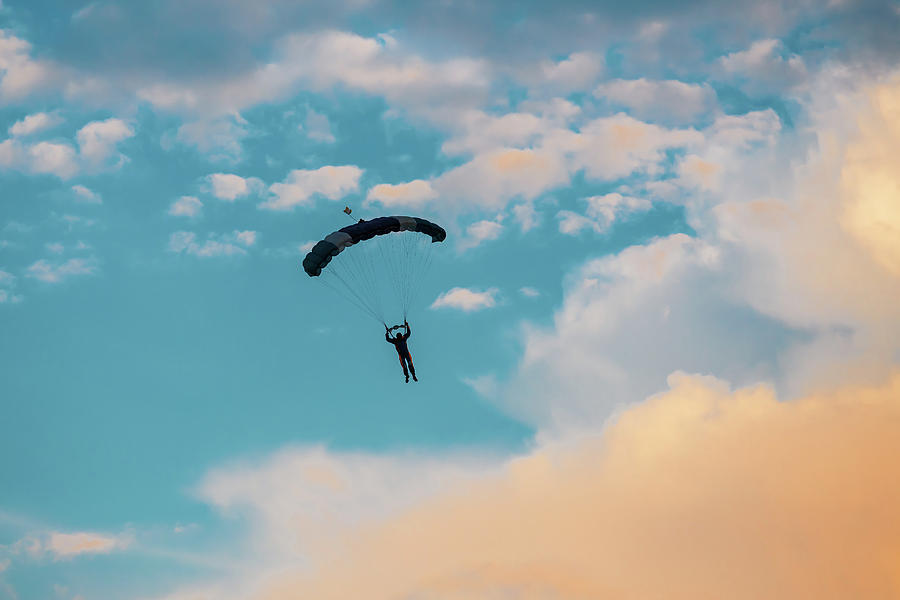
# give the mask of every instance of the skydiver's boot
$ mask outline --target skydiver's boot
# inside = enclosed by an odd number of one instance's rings
[[[405,381],[405,383],[409,383],[409,377],[407,374]]]

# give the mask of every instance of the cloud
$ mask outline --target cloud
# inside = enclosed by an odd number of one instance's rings
[[[35,92],[46,88],[55,77],[54,68],[48,63],[30,58],[31,44],[17,37],[7,30],[0,29],[0,103],[6,104],[20,100]]]
[[[78,201],[81,202],[93,204],[102,204],[102,197],[97,193],[82,185],[73,185],[71,189],[76,195]]]
[[[234,174],[218,173],[207,176],[207,180],[211,187],[211,193],[218,199],[232,202],[239,198],[244,197],[256,192],[262,188],[263,184],[258,178],[245,178]]]
[[[206,240],[201,243],[197,239],[197,233],[186,231],[176,231],[169,236],[168,251],[178,254],[185,254],[205,258],[242,255],[247,254],[247,248],[254,246],[257,240],[257,231],[243,231],[235,230],[229,234],[209,234]]]
[[[95,167],[107,164],[111,157],[116,156],[114,161],[118,167],[125,159],[124,155],[114,153],[117,144],[135,135],[133,128],[123,120],[115,118],[110,118],[103,121],[95,121],[87,124],[78,131],[76,136],[80,150],[80,155],[87,164]]]
[[[668,378],[668,389],[622,412],[603,431],[572,440],[539,443],[533,450],[502,462],[417,461],[401,456],[342,455],[325,451],[282,452],[259,464],[240,465],[215,471],[200,485],[200,496],[230,515],[248,515],[263,548],[278,548],[295,566],[259,575],[248,593],[244,573],[242,598],[276,600],[291,598],[560,598],[599,598],[612,594],[623,600],[661,597],[682,600],[711,597],[793,599],[890,598],[900,593],[892,560],[900,551],[900,480],[885,475],[900,449],[896,428],[900,374],[876,386],[847,388],[785,402],[764,384],[732,390],[722,380],[676,372]],[[203,588],[229,588],[222,581]]]
[[[461,310],[465,312],[472,312],[496,306],[497,302],[497,296],[500,291],[496,288],[490,288],[482,291],[459,287],[455,287],[439,295],[431,305],[430,308],[434,309],[441,308],[451,308]]]
[[[370,205],[375,202],[385,207],[401,206],[408,207],[417,207],[437,198],[437,193],[428,181],[420,180],[415,180],[407,183],[397,184],[379,184],[370,189],[364,205]]]
[[[590,88],[604,70],[605,64],[603,57],[595,52],[586,51],[572,53],[562,60],[556,61],[545,60],[540,62],[534,67],[527,68],[520,76],[524,83],[530,86],[532,94],[546,91],[555,95],[564,95]]]
[[[230,114],[221,117],[209,116],[187,122],[180,126],[176,132],[174,140],[179,143],[197,148],[200,152],[206,154],[208,159],[214,162],[227,163],[237,163],[243,156],[243,149],[240,142],[250,133],[247,123],[240,115]],[[172,140],[167,136],[164,140],[164,148],[168,148]]]
[[[623,196],[618,193],[612,193],[600,196],[593,196],[583,200],[588,205],[584,215],[567,210],[558,211],[557,216],[559,223],[559,232],[569,235],[575,235],[586,229],[591,229],[596,233],[603,233],[608,230],[614,221],[623,214],[627,214],[647,210],[651,207],[651,203],[646,199]]]
[[[309,170],[300,169],[291,171],[283,182],[272,184],[269,188],[271,199],[259,205],[261,209],[274,210],[290,210],[297,206],[307,206],[315,196],[322,196],[331,200],[337,200],[358,189],[359,180],[363,173],[362,169],[355,166],[325,166],[318,169]]]
[[[333,134],[331,124],[326,114],[319,113],[308,107],[306,115],[305,123],[302,129],[306,132],[307,137],[315,141],[326,143],[333,143],[337,140]]]
[[[228,115],[264,102],[274,102],[286,99],[301,89],[325,91],[337,86],[351,90],[384,97],[390,104],[429,114],[443,108],[469,107],[482,101],[489,87],[488,67],[484,61],[469,59],[454,59],[438,62],[432,62],[384,44],[377,38],[369,38],[334,30],[315,33],[296,33],[278,39],[271,59],[242,73],[191,85],[169,82],[153,83],[138,90],[137,95],[159,109],[194,114]]]
[[[540,218],[533,204],[531,203],[524,203],[514,206],[512,209],[513,217],[519,224],[522,232],[528,232],[540,223]]]
[[[56,559],[69,559],[82,554],[106,554],[127,548],[131,541],[130,537],[126,536],[117,537],[88,532],[66,533],[54,532],[49,535],[49,539],[45,544],[45,550],[53,554]]]
[[[716,94],[708,84],[693,84],[675,80],[653,81],[641,78],[636,80],[627,80],[617,79],[602,83],[594,90],[594,96],[605,99],[614,105],[626,107],[632,115],[640,119],[670,122],[687,123],[707,114],[716,106]]]
[[[191,196],[183,196],[172,203],[167,213],[172,216],[184,216],[193,218],[194,217],[199,216],[202,211],[203,204],[198,198]]]
[[[52,531],[34,535],[30,535],[13,544],[14,554],[24,554],[33,559],[39,559],[48,555],[56,561],[69,560],[82,555],[107,554],[127,549],[133,542],[133,535],[129,532],[113,535],[94,532],[65,532]]]
[[[123,155],[114,153],[116,144],[124,139],[133,136],[134,132],[125,122],[117,119],[87,123],[77,132],[78,150],[69,143],[41,141],[34,143],[29,143],[22,140],[21,136],[15,136],[0,143],[0,168],[9,168],[36,175],[54,175],[64,180],[69,179],[85,169],[93,171],[103,168],[115,168],[120,166],[128,159]],[[115,161],[109,160],[115,155]]]
[[[540,291],[537,289],[529,286],[525,286],[520,288],[520,292],[522,296],[529,298],[535,298],[540,296]]]
[[[719,65],[726,76],[737,79],[748,92],[757,94],[768,93],[777,93],[787,91],[805,82],[808,76],[804,61],[799,55],[791,55],[786,58],[782,56],[783,44],[777,39],[764,39],[754,42],[748,49],[729,54],[720,58]]]
[[[0,269],[0,304],[15,304],[21,302],[24,298],[20,295],[15,293],[15,289],[17,284],[17,278],[11,273]]]
[[[46,283],[59,283],[70,278],[79,276],[94,275],[98,272],[97,260],[92,257],[87,258],[72,258],[62,262],[53,262],[43,259],[37,261],[28,267],[26,272],[27,276]]]
[[[459,251],[465,251],[478,246],[483,242],[498,239],[504,229],[499,218],[493,220],[483,220],[470,224],[466,229],[465,234],[461,239],[457,246]]]
[[[10,135],[17,137],[22,137],[32,135],[50,128],[54,127],[62,122],[62,118],[58,114],[41,112],[29,115],[10,126],[9,131]]]
[[[335,541],[344,532],[368,520],[383,518],[405,508],[449,485],[471,479],[484,472],[485,467],[478,458],[466,456],[431,458],[421,453],[380,457],[364,453],[333,453],[321,447],[286,448],[263,460],[223,466],[208,473],[195,489],[195,495],[224,513],[246,515],[255,524],[264,553],[274,561],[284,560],[285,555],[293,558],[314,557],[331,536]],[[284,528],[285,519],[294,525]]]

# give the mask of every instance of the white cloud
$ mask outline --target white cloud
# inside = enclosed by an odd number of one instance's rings
[[[334,143],[336,139],[332,131],[331,124],[327,116],[308,107],[305,122],[303,129],[308,137],[313,140],[326,143]]]
[[[44,548],[58,559],[69,559],[82,554],[108,554],[114,551],[126,549],[130,544],[132,539],[128,536],[112,536],[88,532],[65,533],[52,532]]]
[[[16,137],[22,137],[34,134],[56,126],[62,122],[62,118],[58,114],[41,112],[29,115],[9,127],[9,134]]]
[[[80,184],[72,186],[72,191],[76,194],[78,201],[87,203],[98,204],[102,203],[102,197],[95,192]]]
[[[763,39],[753,43],[748,49],[732,53],[720,58],[719,63],[726,76],[739,79],[746,90],[752,93],[776,93],[786,91],[806,81],[808,76],[804,61],[800,56],[794,55],[783,57],[783,44],[777,39]]]
[[[183,196],[172,203],[167,213],[172,216],[176,216],[197,217],[202,211],[203,204],[198,198],[191,196]]]
[[[78,169],[77,155],[73,148],[65,144],[46,142],[40,142],[27,148],[28,169],[34,174],[53,174],[62,179],[67,179],[75,175]]]
[[[134,130],[127,122],[116,118],[110,118],[105,120],[88,123],[76,133],[81,155],[88,165],[95,167],[106,164],[112,156],[116,156],[115,162],[118,166],[126,159],[123,155],[114,153],[117,144],[124,140],[134,136]]]
[[[128,532],[113,535],[94,532],[63,532],[52,531],[36,535],[31,535],[18,541],[14,546],[16,553],[23,553],[35,560],[49,554],[55,560],[70,560],[78,556],[96,554],[106,554],[127,549],[133,542],[133,535]]]
[[[476,247],[485,241],[497,239],[501,234],[503,230],[502,224],[497,220],[483,220],[470,224],[466,229],[465,235],[463,236],[457,246],[460,251],[464,251]]]
[[[30,55],[31,45],[4,29],[0,29],[0,102],[5,103],[20,100],[30,94],[46,87],[54,77],[54,69],[49,63],[32,59]]]
[[[636,80],[626,80],[618,79],[602,83],[594,91],[594,96],[606,99],[615,105],[627,107],[632,115],[641,119],[672,121],[684,123],[689,122],[710,112],[716,105],[716,94],[708,84],[692,84],[675,80],[653,81],[641,78]]]
[[[370,189],[366,197],[365,206],[376,202],[385,207],[401,206],[406,207],[418,207],[429,201],[437,198],[437,193],[428,181],[420,180],[416,180],[405,183],[399,184],[379,184]]]
[[[345,32],[328,31],[318,33],[289,35],[276,42],[275,55],[265,63],[234,78],[215,80],[192,86],[164,83],[146,86],[138,91],[138,96],[161,109],[192,114],[229,115],[256,104],[286,99],[302,87],[322,91],[336,86],[384,97],[392,105],[434,115],[481,103],[489,88],[490,80],[486,62],[472,59],[453,59],[441,62],[431,62],[374,38],[368,38]]]
[[[97,261],[92,257],[88,258],[72,258],[63,262],[53,262],[43,259],[37,261],[28,267],[27,272],[27,276],[47,283],[58,283],[73,277],[89,275],[93,275],[98,272]]]
[[[133,131],[123,121],[116,119],[88,123],[77,132],[79,151],[69,143],[43,141],[31,144],[27,142],[20,136],[10,138],[0,143],[0,167],[15,169],[27,173],[39,175],[54,175],[64,180],[69,179],[85,168],[95,171],[104,167],[118,167],[127,159],[122,155],[114,153],[115,146],[119,141],[133,135]],[[115,161],[108,160],[115,154]]]
[[[535,298],[540,296],[540,291],[533,287],[525,286],[520,288],[520,292],[524,297],[531,298]]]
[[[451,308],[461,310],[465,312],[471,312],[494,307],[497,303],[497,296],[500,291],[496,288],[490,288],[482,291],[461,287],[455,287],[450,290],[439,295],[431,305],[430,308],[434,309],[443,308]]]
[[[236,230],[228,234],[209,234],[202,243],[198,241],[196,233],[187,231],[175,231],[170,236],[168,246],[169,252],[186,254],[204,258],[244,255],[248,253],[246,249],[256,244],[258,234],[254,231],[242,231]]]
[[[229,201],[233,201],[259,191],[263,185],[259,179],[255,178],[245,178],[234,174],[218,173],[207,176],[207,180],[211,186],[211,191],[214,196],[219,199]]]
[[[649,209],[652,205],[648,200],[625,196],[618,193],[612,193],[604,195],[586,198],[587,208],[584,215],[567,210],[558,211],[557,216],[559,223],[559,232],[573,236],[585,229],[591,229],[596,233],[605,233],[619,216]]]
[[[260,208],[271,210],[289,210],[295,207],[308,205],[314,197],[319,195],[331,200],[337,200],[349,193],[358,190],[359,180],[363,171],[355,166],[325,166],[314,170],[292,170],[283,182],[272,184],[269,188],[272,199],[260,204]]]
[[[539,224],[539,216],[533,204],[531,203],[525,203],[514,206],[512,210],[514,219],[519,223],[522,232],[527,232],[529,231]]]
[[[59,242],[55,242],[53,243],[49,243],[45,244],[45,248],[51,253],[56,254],[62,254],[65,248],[63,244]]]
[[[17,282],[17,278],[12,274],[4,270],[0,270],[0,304],[14,304],[22,301],[23,297],[15,293],[15,289]]]

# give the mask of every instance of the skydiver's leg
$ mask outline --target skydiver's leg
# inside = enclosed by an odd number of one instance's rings
[[[412,361],[411,356],[408,352],[406,355],[406,360],[408,364],[410,372],[411,372],[413,380],[417,382],[418,381],[416,375],[414,366]]]
[[[399,354],[399,358],[406,380],[407,384],[409,380],[409,374],[408,372],[406,363],[403,356]]]

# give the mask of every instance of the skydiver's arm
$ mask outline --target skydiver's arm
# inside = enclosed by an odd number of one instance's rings
[[[409,324],[405,321],[404,323],[406,331],[404,338],[407,339],[411,336],[411,330]]]
[[[385,339],[387,342],[391,342],[391,340],[389,336],[390,333],[388,329],[385,334]]]

